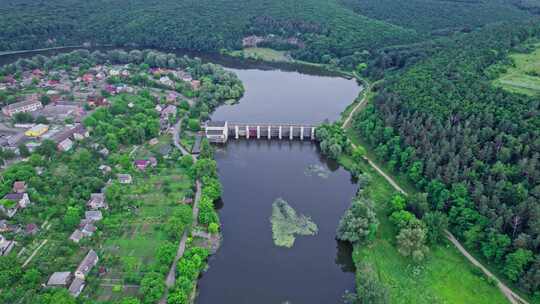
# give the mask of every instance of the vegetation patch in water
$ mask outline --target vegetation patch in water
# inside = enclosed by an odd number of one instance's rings
[[[272,215],[270,219],[272,225],[272,229],[274,244],[278,246],[290,248],[294,245],[295,237],[297,235],[315,235],[318,231],[317,225],[312,221],[310,217],[303,215],[297,215],[296,211],[284,200],[279,198],[274,201],[272,208]]]
[[[317,176],[325,179],[329,177],[330,173],[330,171],[321,165],[315,164],[311,164],[313,165],[309,165],[304,172],[306,176]]]

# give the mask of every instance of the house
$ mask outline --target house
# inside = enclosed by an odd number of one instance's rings
[[[108,149],[104,147],[105,148],[103,148],[97,152],[100,154],[104,157],[107,157],[109,155],[109,151]]]
[[[12,230],[11,225],[10,226],[6,220],[0,220],[0,233],[3,232],[8,232]]]
[[[68,287],[72,279],[72,275],[71,272],[54,272],[50,277],[48,281],[47,282],[47,287]]]
[[[155,106],[155,110],[158,112],[160,112],[164,109],[160,106],[162,105],[159,105],[159,104]]]
[[[120,75],[120,71],[115,69],[110,69],[109,71],[109,75],[113,77],[118,76]]]
[[[164,76],[160,78],[159,81],[162,84],[169,87],[174,87],[174,81],[172,81],[168,76]]]
[[[105,73],[101,72],[100,72],[96,74],[96,79],[98,80],[102,80],[106,78],[106,77]]]
[[[84,236],[81,230],[77,229],[70,235],[69,239],[76,243],[79,243],[80,241]]]
[[[45,73],[42,70],[38,69],[34,69],[32,72],[32,76],[39,78],[43,77]]]
[[[15,181],[13,185],[12,190],[15,193],[25,193],[27,189],[27,187],[26,182],[22,181]]]
[[[259,36],[253,35],[245,37],[242,40],[242,45],[244,48],[255,47],[260,43],[264,41],[264,38]]]
[[[84,288],[85,286],[85,282],[84,280],[77,277],[75,277],[70,285],[68,290],[71,296],[76,297],[74,298],[78,297]]]
[[[128,174],[119,174],[117,175],[118,181],[122,184],[131,184],[132,182],[132,176]]]
[[[39,102],[37,95],[33,94],[35,95],[32,95],[24,101],[14,103],[6,106],[2,108],[2,112],[6,115],[10,117],[11,117],[17,113],[26,112],[33,112],[42,108],[44,108],[40,100]]]
[[[158,163],[156,158],[154,157],[149,157],[149,160],[148,160],[150,164],[151,167],[156,167]]]
[[[12,241],[6,240],[4,236],[0,235],[0,256],[5,256],[9,254],[13,248],[15,246],[16,242],[11,240]]]
[[[25,235],[34,235],[38,233],[39,229],[39,228],[36,224],[32,223],[28,224],[27,224],[25,228]]]
[[[201,85],[201,81],[199,80],[192,80],[191,83],[190,83],[193,90],[197,90],[199,89]]]
[[[82,81],[86,83],[89,83],[94,81],[94,75],[89,73],[87,73],[82,76]]]
[[[73,132],[73,138],[76,140],[81,140],[85,138],[89,137],[89,133],[87,129],[81,124],[77,124],[74,129]]]
[[[99,168],[103,174],[106,174],[111,172],[112,170],[113,169],[109,166],[105,165],[100,165]]]
[[[69,151],[73,146],[73,142],[68,138],[65,139],[59,143],[57,145],[58,150],[65,152],[65,151]]]
[[[46,133],[49,129],[48,125],[42,124],[38,124],[33,127],[29,129],[25,132],[25,135],[29,137],[39,137]]]
[[[108,205],[105,201],[105,195],[102,193],[92,193],[90,198],[87,203],[87,206],[91,209],[95,210],[102,209],[107,209]]]
[[[217,143],[225,143],[228,139],[228,122],[226,121],[210,121],[206,123],[205,128],[205,134],[207,138],[210,142]]]
[[[146,169],[150,163],[148,160],[135,160],[134,163],[135,167],[141,171],[147,170]]]
[[[173,103],[177,101],[177,99],[180,95],[178,93],[174,92],[170,92],[166,97],[166,101],[169,103]]]
[[[160,141],[156,138],[152,138],[149,142],[149,145],[154,146],[158,144],[159,142]]]
[[[91,223],[87,223],[83,228],[82,231],[81,229],[83,235],[89,237],[93,235],[93,234],[97,229],[95,225]]]
[[[3,201],[4,199],[4,204],[0,204],[0,210],[8,217],[13,217],[19,209],[26,208],[30,203],[30,201],[27,193],[11,193],[4,196]]]
[[[85,214],[85,218],[91,221],[96,222],[102,220],[103,217],[101,211],[86,211]]]
[[[85,280],[86,276],[90,273],[91,269],[96,265],[99,259],[98,255],[95,251],[91,249],[80,263],[75,272],[75,277],[80,279]]]
[[[175,117],[177,112],[177,107],[174,105],[169,105],[166,107],[161,112],[161,117],[168,119],[169,119],[169,116]]]

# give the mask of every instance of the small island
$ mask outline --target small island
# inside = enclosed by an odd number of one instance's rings
[[[297,215],[296,211],[284,200],[279,198],[274,201],[272,208],[272,215],[270,219],[272,226],[273,239],[276,246],[291,248],[294,244],[295,239],[295,235],[316,235],[318,231],[317,225],[312,221],[310,217],[303,215]]]

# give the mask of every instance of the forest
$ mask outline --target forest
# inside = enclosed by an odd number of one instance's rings
[[[391,169],[403,174],[428,196],[429,210],[447,213],[451,230],[469,247],[494,264],[509,279],[531,294],[540,290],[540,170],[540,104],[537,97],[510,93],[492,85],[491,81],[502,72],[489,67],[508,60],[509,53],[520,48],[528,40],[538,38],[540,26],[526,23],[494,25],[461,37],[438,52],[385,79],[376,86],[377,95],[369,106],[354,119],[354,129],[374,150],[378,158],[386,162]],[[416,215],[422,218],[425,214],[416,210]]]
[[[316,62],[321,62],[353,55],[353,53],[429,40],[432,34],[448,35],[454,32],[465,31],[493,22],[522,20],[531,17],[530,10],[522,10],[517,6],[502,0],[492,1],[465,2],[422,0],[408,1],[405,7],[400,1],[338,0],[264,1],[260,0],[178,1],[169,0],[159,1],[128,0],[116,1],[99,0],[95,1],[54,0],[48,1],[26,0],[0,2],[0,51],[32,49],[46,47],[89,44],[148,47],[167,49],[186,49],[202,51],[218,51],[222,49],[239,49],[242,45],[242,38],[249,35],[264,35],[273,34],[283,38],[294,37],[300,39],[305,46],[293,52],[293,56],[299,59]]]

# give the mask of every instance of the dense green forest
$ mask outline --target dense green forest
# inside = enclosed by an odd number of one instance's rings
[[[459,38],[441,51],[388,78],[376,88],[378,93],[373,104],[355,118],[354,127],[374,149],[377,155],[393,169],[404,173],[421,189],[427,193],[431,209],[448,213],[451,228],[466,244],[497,265],[507,278],[531,293],[540,290],[540,155],[540,103],[538,97],[513,94],[493,86],[490,82],[501,72],[490,67],[497,63],[508,61],[508,54],[529,39],[540,34],[539,24],[529,25],[504,24],[495,26],[488,26],[481,30]]]
[[[306,49],[298,56],[318,61],[322,55],[344,56],[358,50],[370,49],[415,41],[419,38],[414,31],[371,19],[357,14],[333,1],[311,0],[292,1],[230,0],[177,1],[171,0],[153,1],[133,0],[111,1],[106,0],[88,1],[62,0],[41,1],[33,0],[19,0],[0,2],[0,50],[30,49],[55,45],[80,44],[84,42],[125,45],[135,44],[147,47],[172,48],[185,48],[197,50],[216,51],[222,48],[240,48],[243,37],[250,34],[275,34],[285,37],[299,37],[306,41]]]
[[[451,1],[419,0],[403,2],[391,0],[380,1],[364,0],[302,0],[298,1],[228,0],[177,1],[171,0],[152,1],[134,0],[111,1],[107,0],[86,1],[68,0],[9,0],[0,2],[0,51],[30,49],[54,46],[80,45],[86,42],[97,44],[132,45],[170,49],[180,48],[207,51],[217,51],[224,48],[233,49],[241,47],[243,37],[253,34],[260,35],[274,34],[284,38],[293,37],[299,38],[305,46],[292,53],[294,57],[308,61],[325,62],[332,58],[342,58],[365,50],[370,51],[386,47],[413,43],[430,39],[429,33],[449,34],[454,31],[464,31],[496,21],[525,19],[530,16],[530,10],[520,10],[517,5],[502,0],[457,2]]]
[[[460,0],[439,1],[427,0],[411,0],[407,1],[385,0],[338,0],[345,5],[351,8],[358,13],[374,19],[382,20],[400,26],[413,29],[421,33],[444,34],[454,31],[467,31],[486,24],[496,22],[503,20],[513,21],[520,20],[527,17],[528,13],[514,5],[508,1],[498,0],[483,1],[479,0],[460,1]]]

